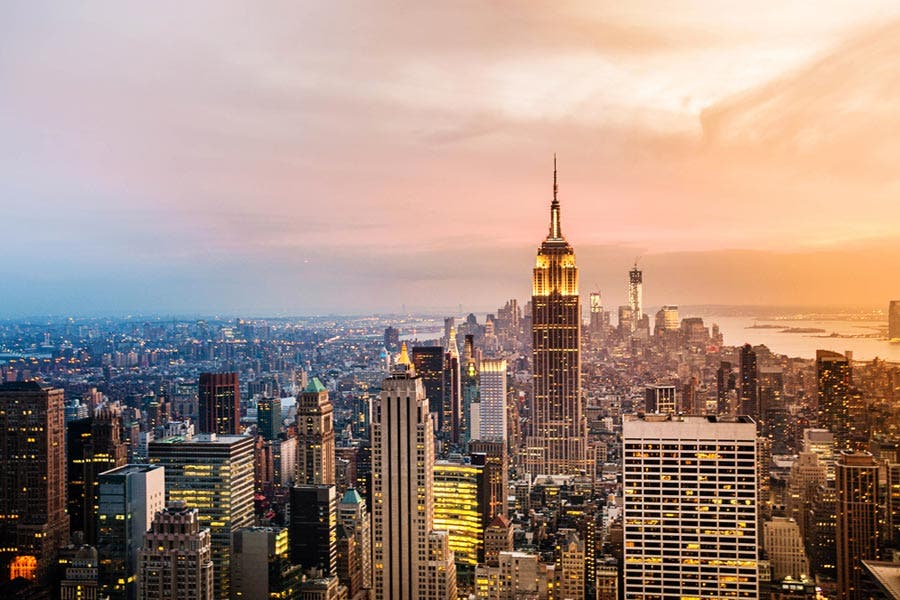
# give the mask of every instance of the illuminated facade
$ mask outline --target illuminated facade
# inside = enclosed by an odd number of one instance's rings
[[[5,567],[12,565],[11,571],[31,571],[39,577],[56,564],[57,550],[68,542],[70,522],[66,510],[66,471],[63,390],[43,387],[36,382],[0,384],[0,559]]]
[[[473,435],[473,439],[502,441],[506,439],[507,431],[507,409],[506,405],[507,387],[507,361],[503,359],[485,359],[481,361],[480,382],[480,427],[477,435]]]
[[[213,562],[215,566],[215,597],[220,600],[229,598],[230,592],[231,538],[235,530],[253,525],[254,513],[253,497],[254,489],[254,438],[249,436],[202,434],[189,438],[177,436],[152,442],[149,446],[150,463],[164,466],[167,501],[183,501],[188,507],[198,509],[200,524],[210,529]]]
[[[200,373],[198,389],[198,403],[199,407],[198,422],[198,432],[234,435],[241,433],[240,418],[240,390],[238,373]]]
[[[508,476],[508,463],[507,446],[505,441],[474,440],[468,444],[472,463],[483,465],[485,486],[481,500],[482,504],[481,512],[486,527],[497,515],[507,515]]]
[[[97,548],[101,571],[100,587],[103,594],[113,600],[122,600],[134,598],[138,564],[138,553],[143,544],[145,536],[155,515],[165,507],[165,471],[161,466],[130,464],[101,473],[98,481],[99,487]]]
[[[758,598],[757,534],[756,427],[752,420],[744,418],[726,421],[712,417],[626,416],[623,423],[624,553],[624,600],[641,600],[664,597],[671,590],[679,590],[681,598]]]
[[[298,472],[296,480],[297,484],[335,484],[335,444],[333,418],[333,409],[327,390],[317,377],[313,377],[300,397],[297,407],[296,420],[298,434],[297,439],[297,460],[296,467]]]
[[[557,196],[556,170],[554,165],[554,188],[548,236],[539,248],[533,273],[532,317],[533,349],[533,396],[530,434],[526,440],[526,468],[530,474],[574,474],[589,470],[586,448],[586,421],[584,417],[580,370],[581,308],[574,251],[561,233],[560,206]]]
[[[213,562],[211,558],[211,538],[209,530],[201,527],[200,518],[196,509],[187,508],[183,502],[172,502],[166,509],[157,513],[145,538],[144,545],[139,554],[139,577],[138,600],[210,600],[229,597],[214,595]],[[216,579],[223,576],[221,572],[216,572]]]
[[[434,529],[448,531],[450,548],[454,553],[458,573],[465,570],[473,571],[483,551],[484,535],[484,519],[480,500],[485,485],[483,467],[454,461],[436,461],[434,468]]]
[[[434,532],[434,434],[423,383],[410,363],[404,347],[397,365],[391,375],[383,381],[382,390],[373,406],[371,431],[372,441],[372,490],[373,584],[375,600],[447,600],[456,598],[456,571],[446,532]]]

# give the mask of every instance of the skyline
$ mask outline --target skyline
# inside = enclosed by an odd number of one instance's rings
[[[900,123],[890,92],[898,83],[889,66],[900,52],[900,8],[885,2],[787,8],[771,19],[761,11],[697,2],[672,15],[653,2],[611,8],[570,2],[558,12],[503,3],[460,11],[435,6],[375,14],[357,7],[280,7],[261,20],[232,3],[207,24],[203,5],[149,15],[127,6],[60,7],[35,3],[7,8],[0,29],[0,86],[8,102],[0,110],[0,200],[8,227],[6,278],[0,309],[4,315],[139,313],[351,314],[400,311],[403,306],[493,307],[507,297],[527,298],[529,268],[551,194],[551,156],[560,155],[560,201],[582,273],[582,294],[600,288],[607,307],[624,303],[627,270],[638,256],[646,276],[646,304],[884,305],[899,292],[890,282],[900,279],[896,162],[890,134]]]

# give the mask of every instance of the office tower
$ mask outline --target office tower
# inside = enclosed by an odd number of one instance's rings
[[[738,414],[752,417],[754,420],[758,420],[759,416],[758,389],[758,370],[756,353],[750,344],[746,344],[741,348],[740,355],[740,405]]]
[[[458,461],[436,461],[434,467],[434,529],[448,531],[450,549],[454,554],[458,581],[474,576],[474,568],[483,554],[483,538],[485,526],[485,517],[481,500],[484,495],[486,485],[483,466]]]
[[[811,507],[817,488],[826,483],[826,468],[814,452],[801,452],[791,466],[785,497],[785,513],[797,522],[802,536],[806,537],[809,524]]]
[[[816,488],[811,505],[809,523],[804,535],[811,571],[817,577],[822,577],[834,581],[836,576],[836,491],[833,486],[826,484]]]
[[[636,261],[629,273],[628,300],[628,305],[631,311],[634,324],[641,320],[643,314],[642,299],[642,271],[638,269]]]
[[[471,439],[477,439],[480,434],[480,375],[475,356],[473,335],[467,333],[465,337],[463,358],[462,381],[463,415],[462,422],[464,442],[468,442]],[[472,413],[473,404],[476,411],[476,420],[473,424]]]
[[[196,508],[189,508],[181,501],[169,502],[168,507],[156,514],[146,535],[143,547],[139,552],[138,569],[139,573],[138,600],[202,600],[225,599],[229,596],[217,596],[214,592],[214,569],[211,548],[211,537],[209,529],[201,527],[201,520]],[[216,572],[215,577],[221,577],[222,573]]]
[[[483,508],[481,512],[485,520],[485,526],[499,515],[507,516],[508,474],[508,459],[506,441],[474,440],[469,445],[471,460],[473,464],[483,465],[484,469],[485,489],[481,500]]]
[[[99,573],[97,551],[93,546],[84,545],[79,547],[71,546],[59,550],[59,566],[61,571],[60,592],[59,600],[96,600],[101,597],[99,593],[98,577]]]
[[[646,387],[645,392],[645,409],[647,413],[660,414],[675,414],[677,412],[676,385],[651,385]]]
[[[635,600],[661,597],[673,590],[680,590],[680,596],[702,599],[723,597],[758,598],[757,534],[756,425],[745,416],[730,421],[715,417],[636,416],[624,416],[622,433],[624,465],[624,597]],[[680,536],[671,536],[672,531],[680,531]]]
[[[305,571],[317,571],[323,576],[336,576],[337,544],[337,519],[338,497],[336,487],[330,484],[301,484],[290,489],[290,518],[289,523],[290,557],[293,564],[298,565]]]
[[[292,485],[295,480],[297,469],[298,445],[297,437],[288,437],[284,439],[278,439],[272,440],[273,462],[273,469],[275,481],[277,486],[285,486]]]
[[[429,406],[429,412],[436,416],[436,426],[438,431],[442,431],[444,427],[443,401],[444,395],[444,349],[439,346],[420,346],[412,348],[412,359],[416,372],[423,382]]]
[[[560,206],[557,195],[556,168],[554,163],[554,185],[549,232],[538,251],[533,276],[532,316],[533,360],[533,396],[530,434],[526,442],[526,470],[532,474],[577,474],[588,469],[586,446],[586,429],[581,392],[580,354],[581,308],[574,251],[561,233]]]
[[[732,369],[732,364],[727,361],[722,361],[717,371],[717,414],[722,415],[727,415],[731,413],[731,407],[729,407],[729,392],[735,389],[736,381]]]
[[[138,572],[138,553],[143,545],[145,536],[155,515],[165,507],[165,471],[162,466],[130,464],[98,474],[99,497],[97,547],[101,570],[100,584],[102,593],[111,600],[134,600],[136,593],[135,584]]]
[[[277,440],[282,429],[282,404],[280,398],[263,398],[258,401],[257,406],[257,422],[258,434],[268,441]]]
[[[803,451],[815,453],[821,464],[825,465],[826,471],[826,478],[830,481],[834,481],[835,475],[835,437],[833,433],[827,429],[815,428],[806,428],[803,432]]]
[[[539,555],[513,551],[500,553],[497,566],[487,565],[479,565],[476,570],[476,598],[487,600],[514,600],[518,598],[547,598],[547,587],[541,585],[541,573],[543,566],[539,561]]]
[[[456,329],[451,327],[444,357],[444,368],[443,433],[448,440],[455,444],[460,443],[460,434],[463,426],[461,405],[462,401],[460,358],[456,341]]]
[[[507,361],[503,359],[485,359],[481,361],[480,384],[480,430],[474,439],[499,441],[506,439],[507,429],[507,409],[506,405],[507,387]]]
[[[900,340],[900,300],[894,300],[890,302],[889,309],[889,330],[888,337],[892,340]]]
[[[574,531],[569,533],[561,543],[557,551],[556,572],[556,587],[558,591],[558,597],[573,600],[585,600],[585,546],[583,542]]]
[[[43,575],[56,564],[57,549],[67,543],[69,535],[69,519],[66,513],[66,471],[63,390],[43,387],[34,382],[0,384],[0,549],[3,569],[14,563],[31,571],[32,579]]]
[[[852,381],[852,365],[846,356],[835,352],[824,350],[816,350],[816,372],[819,426],[830,430],[834,435],[835,447],[839,449],[851,449],[850,400]]]
[[[121,437],[122,426],[120,408],[107,406],[96,409],[90,418],[71,422],[67,425],[68,503],[72,531],[82,531],[86,543],[93,545],[97,543],[97,534],[98,478],[100,473],[125,465],[127,461],[127,446]]]
[[[396,599],[455,598],[455,566],[444,532],[434,535],[434,438],[423,383],[406,357],[401,354],[401,359],[389,377],[384,380],[382,390],[373,407],[372,426],[373,580],[376,600]]]
[[[364,500],[355,489],[347,489],[338,505],[338,527],[342,530],[345,537],[353,540],[358,560],[348,562],[358,563],[358,568],[360,575],[360,584],[362,588],[368,590],[372,588],[372,564],[371,520]],[[351,587],[350,593],[352,597],[354,591]]]
[[[514,546],[514,532],[511,523],[507,517],[503,515],[496,515],[485,530],[484,537],[484,558],[483,562],[486,564],[495,565],[499,564],[499,557],[501,552],[508,552],[513,550]]]
[[[167,501],[184,501],[188,508],[198,508],[200,524],[210,528],[212,560],[215,566],[215,597],[220,600],[228,599],[230,592],[231,539],[234,531],[254,524],[254,437],[245,436],[201,434],[191,438],[175,436],[152,442],[149,447],[150,463],[164,466]]]
[[[335,449],[333,414],[333,409],[327,390],[317,377],[313,377],[301,395],[297,406],[296,419],[298,435],[297,484],[335,484]]]
[[[198,389],[198,401],[199,411],[197,427],[199,433],[212,433],[228,435],[236,435],[241,433],[240,418],[240,391],[238,373],[200,373]]]
[[[679,331],[680,325],[678,306],[670,305],[665,305],[656,313],[654,334],[658,336],[662,335],[666,332],[671,331]]]
[[[803,576],[809,576],[809,563],[807,559],[800,530],[797,523],[792,519],[781,517],[773,517],[772,521],[763,522],[763,544],[770,564],[772,580],[778,581],[788,577],[798,580]]]
[[[770,410],[782,408],[784,406],[783,401],[784,375],[782,367],[763,367],[759,369],[758,389],[759,407],[760,417],[764,424],[764,432],[771,437],[773,434],[769,414]]]
[[[288,529],[278,527],[249,527],[235,530],[233,540],[232,577],[232,597],[241,599],[292,598],[299,588],[302,576],[301,569],[291,564],[289,557]]]
[[[615,558],[609,557],[604,558],[598,558],[597,562],[596,589],[596,600],[618,600],[619,578],[619,568],[618,563]]]
[[[879,467],[873,456],[867,452],[857,452],[841,451],[836,466],[836,556],[838,591],[842,600],[862,600],[867,597],[861,587],[861,578],[863,573],[862,560],[877,560],[879,532],[878,512],[879,508],[878,501]]]
[[[884,512],[885,520],[882,538],[886,547],[895,548],[900,548],[900,464],[889,462],[885,465],[886,485],[886,490],[884,500]]]
[[[400,330],[392,326],[388,326],[384,331],[384,338],[383,340],[384,348],[391,352],[397,352],[400,348]]]

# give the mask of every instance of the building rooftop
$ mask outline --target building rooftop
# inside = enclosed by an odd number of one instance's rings
[[[892,562],[880,561],[862,560],[863,567],[872,575],[884,592],[894,599],[900,599],[900,563]]]
[[[327,388],[321,382],[318,377],[314,377],[310,379],[304,391],[308,393],[317,393],[327,391]]]

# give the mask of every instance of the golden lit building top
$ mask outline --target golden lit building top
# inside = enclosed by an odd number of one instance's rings
[[[554,174],[553,197],[551,204],[551,215],[548,235],[539,248],[533,275],[533,296],[549,296],[555,294],[566,296],[573,296],[578,295],[578,275],[574,251],[561,233],[560,206],[558,199],[556,160],[554,155]]]

